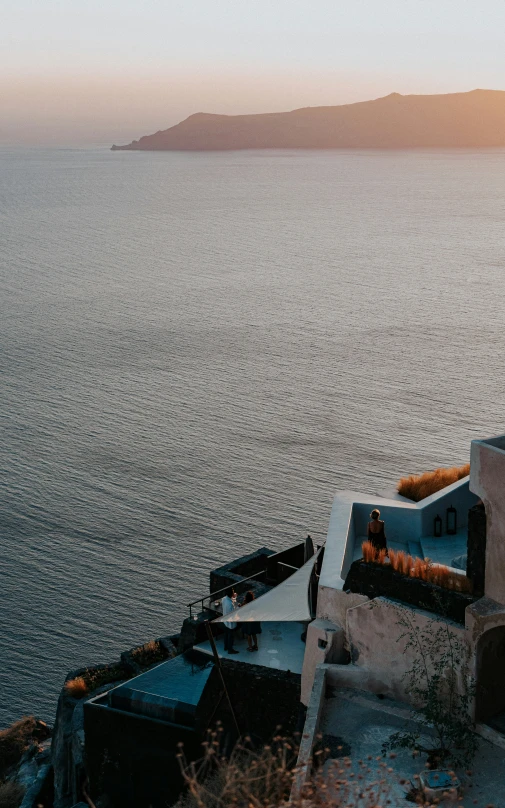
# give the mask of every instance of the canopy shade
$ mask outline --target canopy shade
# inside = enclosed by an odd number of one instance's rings
[[[312,617],[309,602],[309,584],[313,568],[319,552],[311,557],[300,569],[280,584],[253,601],[213,621],[219,623],[237,623],[257,621],[272,622],[311,621]]]

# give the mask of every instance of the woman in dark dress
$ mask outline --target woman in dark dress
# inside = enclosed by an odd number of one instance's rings
[[[387,554],[387,542],[385,534],[384,521],[379,520],[380,514],[379,510],[375,509],[370,513],[371,520],[368,524],[367,537],[377,551],[384,549]]]
[[[249,622],[245,621],[241,623],[243,634],[247,637],[248,645],[248,651],[258,651],[257,636],[262,631],[260,622],[256,621]],[[248,591],[245,596],[243,604],[251,603],[255,598],[252,591]]]

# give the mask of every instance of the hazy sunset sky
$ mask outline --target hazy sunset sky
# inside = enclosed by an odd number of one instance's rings
[[[309,0],[55,0],[0,0],[0,143],[118,144],[172,125],[196,111],[235,113],[289,110],[297,107],[347,103],[393,93],[442,93],[482,88],[505,89],[505,0]]]

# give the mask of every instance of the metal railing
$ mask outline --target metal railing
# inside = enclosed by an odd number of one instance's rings
[[[278,583],[282,583],[284,581],[294,573],[298,571],[298,567],[288,564],[284,562],[278,562],[278,574],[277,579]]]
[[[204,606],[205,601],[214,599],[221,594],[236,586],[240,586],[248,581],[252,580],[259,575],[264,575],[266,570],[260,570],[255,574],[232,583],[216,591],[187,604],[190,613],[189,615],[190,619],[193,619],[192,608],[197,604],[201,604],[201,611],[216,611],[211,609],[209,605],[206,610]]]

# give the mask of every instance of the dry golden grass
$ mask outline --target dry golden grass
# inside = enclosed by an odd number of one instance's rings
[[[16,808],[20,805],[24,795],[24,788],[19,784],[12,782],[0,783],[0,808]]]
[[[104,667],[85,669],[83,674],[70,680],[65,683],[64,688],[67,693],[77,699],[83,698],[104,685],[110,684],[121,680],[127,678],[127,674],[124,668],[120,663],[116,665],[108,665]]]
[[[362,542],[362,548],[363,560],[368,563],[376,561],[376,556],[377,552],[373,544],[367,540]]]
[[[174,808],[236,808],[241,805],[250,808],[280,808],[289,804],[293,808],[380,808],[387,805],[397,804],[395,786],[396,778],[391,763],[395,755],[391,754],[390,759],[371,758],[355,761],[343,756],[327,760],[331,750],[323,747],[313,755],[314,770],[304,785],[300,783],[293,789],[297,772],[295,766],[297,747],[291,740],[277,736],[270,745],[257,750],[251,748],[247,738],[239,742],[228,759],[220,756],[219,735],[213,732],[203,759],[194,763],[187,762],[181,752],[179,758],[186,789]],[[435,808],[433,804],[425,800],[419,790],[415,800],[418,805]]]
[[[423,559],[416,557],[414,560],[414,565],[411,573],[413,577],[419,578],[423,580],[427,580],[427,573],[428,565]]]
[[[459,467],[439,468],[430,472],[426,472],[420,475],[411,475],[400,479],[397,488],[399,494],[417,502],[456,482],[469,474],[470,470],[470,463]]]
[[[132,651],[132,656],[135,662],[142,667],[148,667],[167,658],[166,652],[160,642],[155,640],[151,640],[143,645],[136,648]]]
[[[143,653],[154,653],[158,652],[159,648],[159,644],[154,640],[150,640],[152,641],[147,642],[143,645],[133,650],[132,654],[134,657],[142,654]]]
[[[394,551],[392,548],[389,552],[390,563],[393,569],[403,575],[410,575],[414,564],[412,556],[406,553],[402,550]]]
[[[398,573],[425,581],[444,588],[469,594],[473,591],[471,581],[465,576],[451,571],[446,565],[434,564],[428,559],[415,558],[401,550],[390,549],[387,557],[385,550],[377,551],[370,541],[364,541],[362,545],[363,560],[369,563],[388,564]]]
[[[79,676],[66,682],[64,687],[67,693],[73,697],[77,699],[83,698],[88,695],[89,689],[87,684],[83,676]]]
[[[385,563],[387,556],[387,550],[383,548],[378,551],[371,541],[367,540],[362,543],[362,547],[363,559],[367,562],[376,562],[381,564]]]
[[[16,765],[22,755],[30,745],[36,733],[37,724],[36,720],[32,715],[21,719],[5,729],[0,731],[0,777],[2,777],[5,771],[11,766]]]

